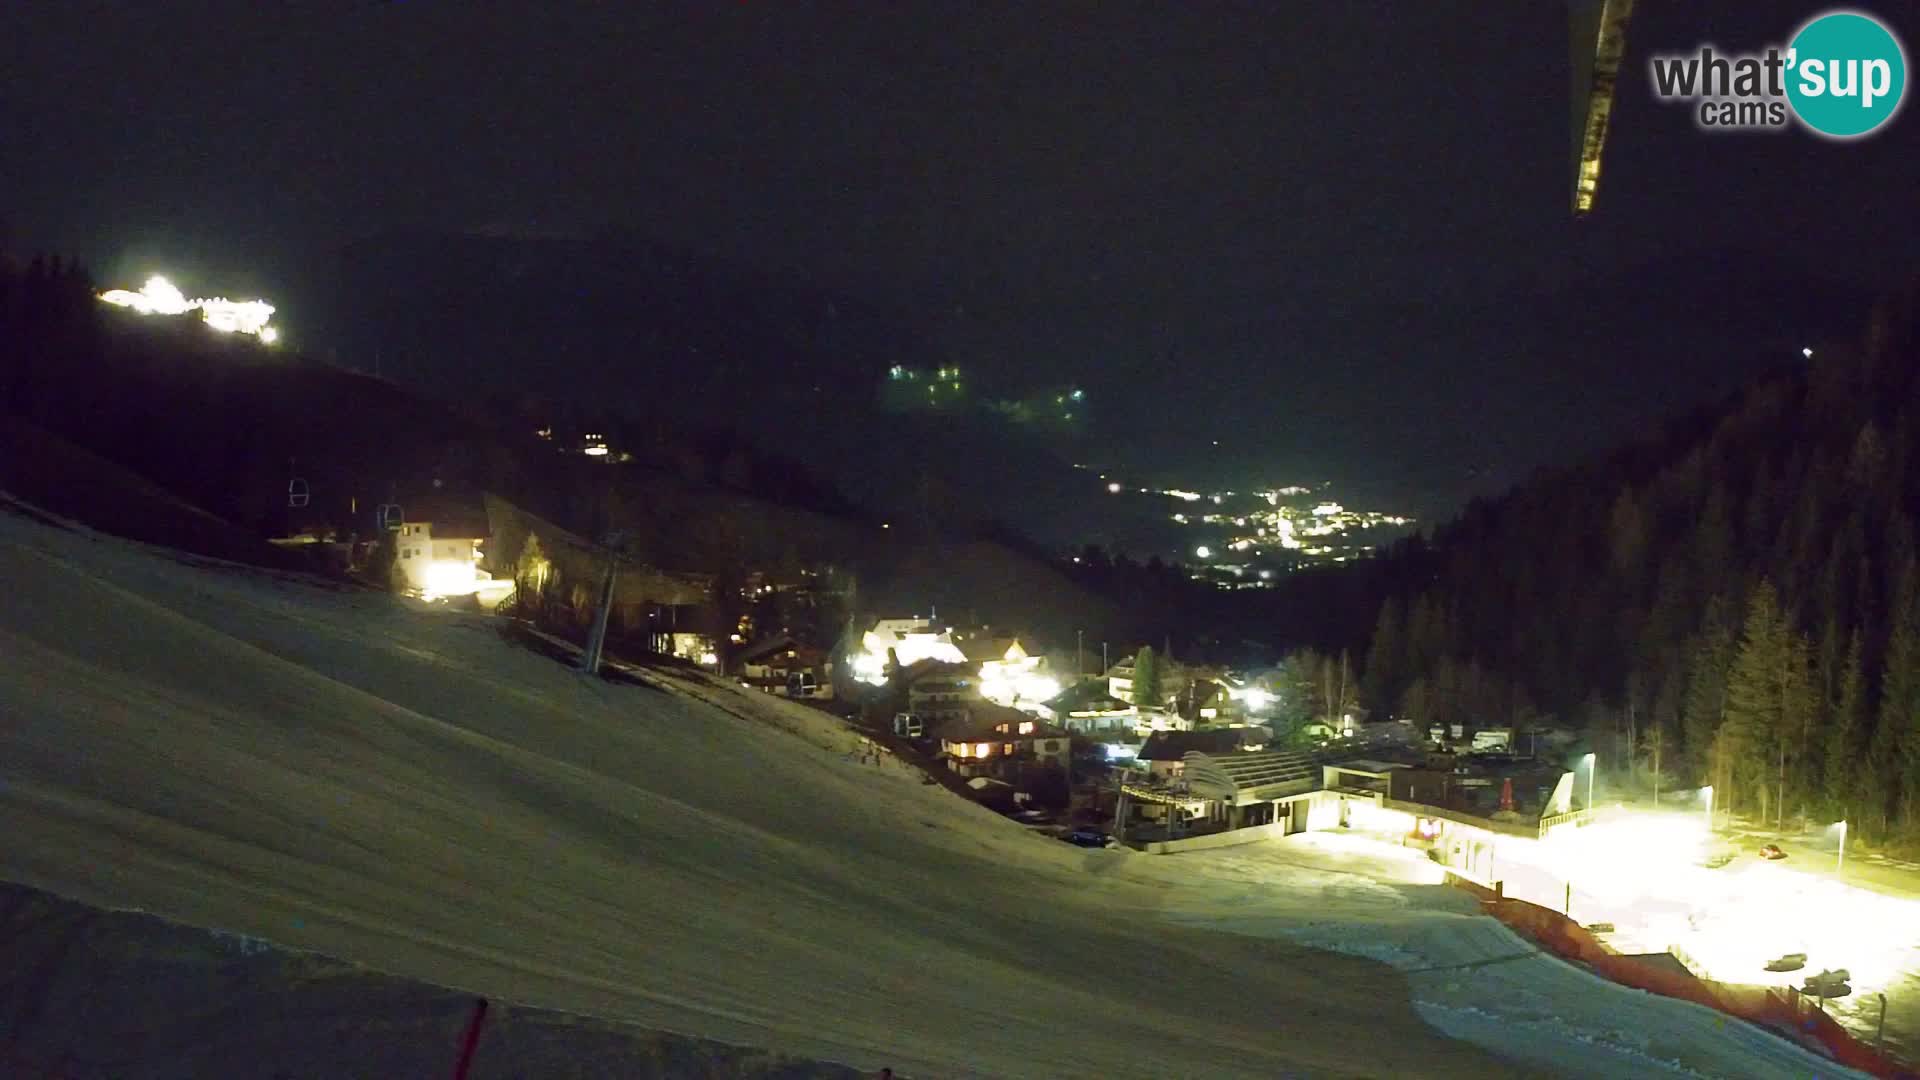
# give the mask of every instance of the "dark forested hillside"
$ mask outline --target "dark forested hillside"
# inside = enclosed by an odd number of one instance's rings
[[[1847,818],[1869,832],[1920,827],[1920,600],[1915,565],[1916,431],[1916,290],[1883,302],[1857,344],[1825,347],[1803,365],[1769,374],[1735,398],[1672,422],[1657,438],[1587,465],[1543,473],[1502,499],[1477,502],[1429,538],[1412,538],[1355,572],[1381,600],[1366,652],[1365,685],[1371,705],[1423,722],[1530,723],[1547,716],[1590,727],[1636,773],[1657,768],[1672,783],[1716,784],[1717,798],[1767,818],[1797,813]]]
[[[582,536],[621,532],[628,555],[649,565],[737,582],[753,572],[784,574],[827,567],[859,579],[864,603],[922,612],[935,605],[1022,628],[1123,637],[1143,631],[1033,553],[957,526],[950,493],[931,492],[926,509],[888,522],[859,513],[815,468],[807,448],[769,449],[736,428],[698,423],[665,406],[572,403],[531,392],[489,394],[458,385],[436,394],[210,329],[197,318],[145,318],[97,303],[85,269],[53,259],[9,260],[0,252],[0,424],[7,424],[0,475],[16,494],[111,532],[226,557],[283,564],[264,540],[302,533],[372,537],[376,505],[422,495],[436,487],[491,492]],[[589,429],[621,451],[614,466],[578,452]],[[310,505],[290,508],[289,480],[297,475],[310,491]],[[520,554],[516,546],[493,554],[508,564]]]

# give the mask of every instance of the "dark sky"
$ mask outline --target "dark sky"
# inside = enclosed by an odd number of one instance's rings
[[[1801,133],[1709,137],[1647,91],[1647,52],[1779,43],[1818,8],[1756,1],[1706,15],[1695,5],[1640,4],[1596,216],[1570,219],[1568,25],[1560,3],[792,3],[782,0],[666,5],[438,2],[107,4],[68,0],[0,8],[0,214],[11,244],[82,252],[106,277],[165,264],[215,291],[265,291],[299,324],[294,268],[393,225],[559,232],[616,223],[694,251],[786,271],[900,312],[973,367],[1087,384],[1109,432],[1088,456],[1211,480],[1336,478],[1351,490],[1438,507],[1543,462],[1619,441],[1648,419],[1738,379],[1748,359],[1645,355],[1664,330],[1635,317],[1639,287],[1736,325],[1706,327],[1766,353],[1798,328],[1747,326],[1734,296],[1779,310],[1766,288],[1872,289],[1909,270],[1920,210],[1920,121],[1910,111],[1864,144],[1827,144]],[[1911,43],[1920,29],[1912,4],[1874,6]],[[1608,312],[1606,327],[1567,325],[1588,304]]]

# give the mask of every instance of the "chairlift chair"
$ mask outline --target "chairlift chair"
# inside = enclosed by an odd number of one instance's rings
[[[303,508],[309,505],[310,499],[310,489],[307,481],[303,478],[297,477],[290,480],[288,487],[288,506],[292,508]]]
[[[380,504],[377,513],[377,519],[381,527],[387,531],[397,532],[401,529],[405,522],[403,509],[401,505],[396,503]]]

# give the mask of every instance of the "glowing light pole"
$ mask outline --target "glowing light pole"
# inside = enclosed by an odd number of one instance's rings
[[[1839,844],[1837,866],[1836,870],[1837,874],[1844,872],[1844,863],[1845,847],[1848,827],[1847,822],[1843,820],[1837,824],[1839,831]]]
[[[1705,800],[1705,818],[1707,831],[1711,833],[1713,829],[1713,812],[1712,808],[1714,791],[1713,785],[1707,785],[1702,790]]]
[[[1586,807],[1589,811],[1593,808],[1595,775],[1597,771],[1597,754],[1588,752],[1584,759],[1589,771],[1589,789]]]

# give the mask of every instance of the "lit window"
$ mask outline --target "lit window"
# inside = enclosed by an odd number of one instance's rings
[[[1018,734],[1032,734],[1036,728],[1034,722],[1022,722],[1019,726]]]

